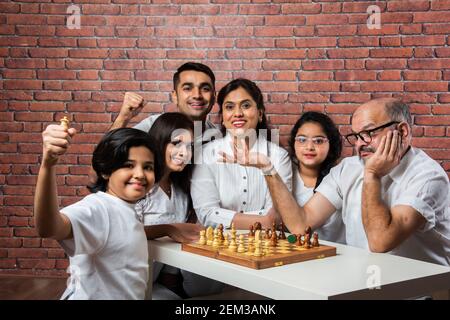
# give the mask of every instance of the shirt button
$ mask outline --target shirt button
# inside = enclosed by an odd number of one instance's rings
[[[244,200],[243,205],[246,205],[246,202]]]
[[[215,214],[218,215],[220,213],[216,211]]]
[[[245,176],[243,176],[243,178],[245,181],[247,177]]]
[[[245,211],[241,210],[240,209],[240,213],[243,213]]]
[[[247,192],[247,189],[242,190],[245,192]]]
[[[259,212],[259,215],[262,215],[262,212]]]

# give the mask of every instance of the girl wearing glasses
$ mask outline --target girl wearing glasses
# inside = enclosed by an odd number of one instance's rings
[[[331,119],[325,114],[311,111],[303,114],[298,120],[291,131],[289,143],[289,150],[293,166],[293,195],[301,207],[313,196],[315,189],[329,172],[331,168],[335,165],[341,154],[342,146],[341,137],[337,128]],[[321,228],[317,230],[321,239],[334,242],[345,243],[345,229],[340,212],[335,212]]]
[[[158,184],[147,194],[145,198],[137,203],[136,208],[138,215],[142,218],[147,231],[148,238],[152,239],[167,236],[178,242],[190,242],[198,239],[199,231],[203,229],[201,225],[188,222],[195,222],[195,214],[192,208],[192,202],[190,196],[191,160],[194,123],[185,115],[180,113],[165,113],[157,118],[150,130],[149,134],[154,140],[157,150],[157,157],[159,157],[159,163],[163,164],[162,177]],[[221,289],[221,284],[205,278],[159,263],[154,261],[153,268],[153,299],[177,299],[214,293]]]

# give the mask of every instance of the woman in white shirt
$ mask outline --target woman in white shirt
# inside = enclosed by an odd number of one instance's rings
[[[231,153],[238,139],[246,139],[252,152],[259,152],[269,157],[285,183],[291,188],[292,169],[288,153],[270,141],[262,93],[255,83],[246,79],[237,79],[230,82],[221,89],[218,95],[219,112],[222,118],[225,136],[204,146],[202,156],[202,164],[196,165],[193,172],[191,187],[191,193],[194,207],[201,223],[206,226],[217,226],[221,224],[228,229],[233,222],[237,229],[247,229],[256,222],[260,222],[264,228],[270,228],[277,218],[277,214],[272,208],[272,201],[263,175],[260,170],[250,167],[243,167],[235,163],[220,163],[221,153]]]
[[[341,136],[336,126],[328,116],[322,113],[311,111],[303,114],[298,120],[291,131],[289,143],[289,149],[293,166],[293,195],[301,207],[311,198],[324,177],[328,174],[331,168],[335,165],[341,154],[342,146]],[[326,240],[334,242],[345,243],[345,227],[342,220],[341,212],[337,211],[328,219],[322,227],[316,230],[320,239]]]
[[[196,240],[199,236],[199,232],[203,229],[202,225],[187,222],[195,222],[196,218],[192,208],[192,202],[190,198],[190,181],[192,169],[191,164],[193,133],[193,123],[186,115],[179,113],[165,113],[157,118],[149,132],[150,136],[154,139],[160,161],[164,165],[162,178],[156,186],[147,194],[145,198],[137,203],[136,210],[143,220],[149,239],[167,236],[178,242],[190,242]],[[153,299],[176,299],[206,294],[215,293],[221,289],[221,285],[211,280],[182,271],[178,269],[155,262],[153,266]],[[173,292],[168,291],[164,286],[170,288]]]

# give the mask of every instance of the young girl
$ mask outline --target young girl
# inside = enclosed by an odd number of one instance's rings
[[[136,202],[145,196],[155,182],[159,180],[158,160],[154,157],[155,149],[149,134],[136,129],[117,129],[106,134],[94,150],[92,164],[97,176],[95,184],[89,187],[93,194],[87,196],[80,201],[62,209],[58,209],[56,178],[56,165],[59,157],[65,153],[76,130],[57,125],[49,125],[43,133],[43,157],[38,177],[35,196],[35,220],[38,233],[41,237],[57,239],[70,258],[71,282],[61,299],[144,299],[148,278],[148,252],[146,236],[142,222],[138,218],[135,209]]]
[[[337,160],[340,158],[342,147],[341,137],[337,128],[331,119],[325,114],[311,111],[303,114],[298,120],[291,131],[289,143],[289,149],[293,165],[293,195],[301,207],[313,196],[315,189],[329,172],[332,167],[337,164]],[[345,229],[340,212],[335,212],[322,227],[316,230],[321,239],[345,244]]]
[[[226,134],[224,138],[213,141],[203,148],[203,163],[195,167],[193,174],[191,191],[194,207],[201,222],[205,225],[217,226],[221,224],[227,229],[233,223],[237,229],[247,229],[256,222],[260,222],[264,228],[271,228],[273,223],[277,221],[277,214],[272,208],[272,200],[264,177],[258,169],[242,167],[235,163],[220,163],[222,153],[231,154],[235,141],[248,138],[248,143],[252,152],[259,152],[267,156],[274,164],[284,182],[290,187],[292,173],[291,162],[287,152],[264,137],[268,129],[262,93],[255,83],[246,79],[237,79],[230,82],[221,89],[218,95],[219,112],[222,116],[223,125],[226,130]]]
[[[165,113],[157,118],[149,132],[158,148],[157,153],[164,168],[162,177],[159,183],[147,194],[145,198],[137,203],[136,210],[143,218],[147,234],[152,239],[167,236],[178,242],[189,242],[198,239],[200,230],[204,229],[201,225],[187,222],[195,222],[196,218],[190,197],[190,183],[192,167],[191,163],[193,135],[194,128],[193,123],[188,117],[180,113]],[[154,262],[153,267],[153,299],[175,299],[210,294],[219,291],[221,287],[219,283],[193,274],[179,269]],[[169,287],[178,297],[167,291],[165,287]]]

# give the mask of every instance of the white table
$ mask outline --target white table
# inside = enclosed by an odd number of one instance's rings
[[[291,264],[267,269],[257,270],[210,258],[182,251],[181,245],[168,238],[148,241],[150,256],[157,261],[170,265],[213,279],[274,299],[401,299],[430,294],[437,291],[448,290],[450,286],[450,268],[438,265],[392,255],[373,253],[353,247],[322,241],[323,243],[337,247],[337,256]],[[378,283],[380,284],[379,289],[367,289]],[[375,281],[378,274],[379,282]]]

